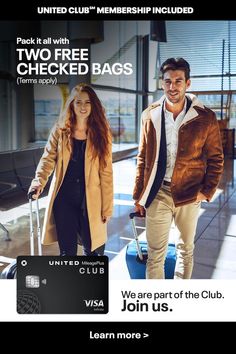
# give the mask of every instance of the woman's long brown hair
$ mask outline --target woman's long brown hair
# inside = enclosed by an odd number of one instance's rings
[[[112,137],[111,132],[108,121],[105,115],[105,111],[97,95],[93,89],[89,85],[85,84],[79,84],[73,88],[69,97],[66,102],[64,111],[62,113],[59,120],[62,130],[67,132],[70,143],[70,150],[72,154],[72,138],[73,134],[76,124],[76,116],[74,112],[73,105],[75,97],[81,92],[85,92],[88,94],[91,104],[91,112],[87,122],[88,134],[90,140],[93,148],[92,155],[94,160],[98,155],[102,168],[107,166],[106,160],[109,154],[109,146],[112,142]]]

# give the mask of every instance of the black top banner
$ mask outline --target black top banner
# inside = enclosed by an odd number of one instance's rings
[[[0,12],[0,20],[149,20],[236,20],[236,13],[232,10],[232,6],[229,1],[202,4],[198,2],[177,0],[176,1],[170,0],[163,1],[153,0],[142,2],[138,6],[137,1],[120,1],[112,0],[108,1],[92,0],[83,1],[75,0],[66,1],[58,0],[33,0],[28,4],[20,2],[13,4],[5,1],[4,6]]]

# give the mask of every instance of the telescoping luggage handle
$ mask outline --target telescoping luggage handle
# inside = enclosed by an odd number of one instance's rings
[[[137,250],[139,259],[142,261],[144,260],[144,258],[139,242],[137,231],[134,219],[136,217],[145,218],[145,215],[142,215],[138,212],[132,212],[134,213],[130,213],[129,216],[130,220],[131,220],[133,232],[136,243]]]
[[[32,204],[33,200],[33,196],[36,192],[37,191],[33,190],[32,191],[28,193],[29,204],[30,208],[30,254],[33,255],[34,255],[34,235],[33,216],[33,209]],[[36,199],[36,210],[37,228],[37,233],[38,249],[38,253],[41,257],[42,253],[41,236],[40,218],[39,215],[39,206],[38,199]]]

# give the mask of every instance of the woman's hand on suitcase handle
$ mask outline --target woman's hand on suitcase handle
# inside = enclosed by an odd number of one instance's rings
[[[28,192],[28,198],[31,199],[38,199],[40,194],[41,194],[42,188],[42,186],[40,185],[35,185],[31,187],[30,188]],[[32,194],[33,193],[35,194]]]
[[[141,216],[145,216],[145,208],[141,205],[136,202],[135,203],[135,212],[141,213],[140,214]]]

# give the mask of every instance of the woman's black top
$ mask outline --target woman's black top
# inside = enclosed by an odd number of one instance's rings
[[[67,170],[64,179],[63,183],[72,183],[74,182],[79,183],[83,183],[84,185],[85,179],[84,175],[85,165],[85,158],[86,140],[80,140],[73,138],[73,150],[71,158],[69,162]]]

